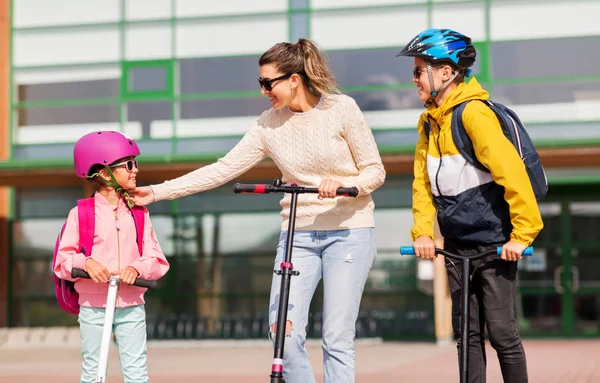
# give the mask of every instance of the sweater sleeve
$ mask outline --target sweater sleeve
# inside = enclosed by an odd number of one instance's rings
[[[354,186],[358,188],[360,195],[370,194],[384,183],[386,174],[373,134],[361,110],[353,99],[349,98],[350,102],[345,105],[346,109],[345,117],[346,121],[343,135],[353,155],[359,174],[354,177],[346,177],[344,180],[345,186]]]
[[[131,266],[135,268],[139,273],[140,278],[151,280],[157,280],[166,274],[170,266],[162,250],[157,238],[150,219],[149,211],[145,208],[144,221],[145,219],[143,238],[142,256],[137,258],[132,264]]]
[[[427,168],[427,158],[429,139],[424,130],[422,118],[418,125],[419,138],[416,145],[414,163],[414,178],[412,188],[412,199],[413,207],[412,207],[414,223],[411,233],[413,241],[422,236],[428,236],[433,239],[434,237],[434,223],[436,208],[434,204],[430,181]]]
[[[228,153],[214,163],[203,167],[189,173],[173,180],[167,181],[161,184],[151,186],[155,195],[155,201],[167,199],[171,200],[215,188],[224,184],[244,173],[266,158],[266,155],[260,130],[257,122],[244,136],[238,144]]]
[[[543,227],[543,223],[536,199],[523,162],[512,144],[504,135],[494,112],[482,102],[470,102],[466,107],[462,116],[464,128],[472,141],[477,158],[490,172],[494,181],[505,189],[504,197],[509,206],[511,221],[513,228],[510,239],[529,247]]]
[[[55,263],[53,267],[53,270],[56,276],[63,279],[72,281],[71,274],[72,268],[76,268],[85,269],[86,256],[82,253],[78,253],[79,247],[79,235],[78,212],[77,206],[69,212],[69,214],[62,235],[60,239]]]

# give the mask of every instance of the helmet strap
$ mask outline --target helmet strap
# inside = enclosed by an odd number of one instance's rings
[[[103,182],[109,187],[114,188],[115,192],[121,194],[124,198],[129,208],[134,208],[134,203],[132,197],[128,193],[117,181],[112,171],[109,166],[104,166],[105,169],[110,177],[110,180],[102,178]],[[95,173],[86,177],[89,179],[91,179],[98,176],[99,177],[101,176],[100,173]]]
[[[431,91],[430,97],[429,97],[424,106],[428,107],[434,103],[435,103],[435,98],[445,89],[452,83],[459,74],[460,72],[454,71],[453,75],[440,86],[436,91],[433,78],[433,69],[430,62],[427,62],[427,71],[429,83]]]

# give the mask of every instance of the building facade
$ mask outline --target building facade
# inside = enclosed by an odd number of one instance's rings
[[[389,176],[384,186],[375,193],[378,257],[366,287],[358,327],[359,334],[398,338],[434,336],[431,269],[428,265],[398,254],[399,245],[410,244],[412,154],[417,136],[415,124],[422,109],[411,80],[412,61],[394,57],[413,35],[429,27],[452,28],[472,37],[479,52],[474,74],[491,93],[492,99],[512,107],[526,124],[547,168],[551,191],[541,206],[546,226],[535,244],[536,256],[521,263],[518,313],[523,334],[550,336],[600,335],[600,65],[600,26],[594,18],[600,11],[598,1],[428,0],[225,0],[214,2],[190,0],[3,0],[3,102],[0,175],[2,204],[0,233],[3,237],[0,324],[8,326],[41,326],[75,324],[75,318],[62,313],[55,304],[50,266],[56,234],[76,200],[90,191],[72,172],[72,145],[81,135],[94,130],[120,130],[136,140],[142,151],[138,184],[160,183],[216,160],[232,148],[261,112],[270,106],[257,87],[258,56],[275,43],[307,37],[315,40],[326,52],[343,91],[356,99],[371,125]],[[263,337],[273,260],[280,222],[278,196],[238,196],[226,185],[212,191],[172,201],[164,201],[149,205],[158,237],[173,267],[157,291],[147,295],[150,330],[156,338],[223,337]],[[269,182],[280,174],[269,160],[239,178],[245,182]],[[320,293],[316,293],[309,335],[319,336]]]

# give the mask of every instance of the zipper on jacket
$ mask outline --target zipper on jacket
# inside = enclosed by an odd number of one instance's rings
[[[440,188],[438,179],[440,171],[441,171],[442,163],[442,155],[440,146],[439,141],[439,139],[441,135],[441,128],[440,126],[434,118],[433,120],[436,124],[438,132],[438,136],[436,138],[436,145],[438,150],[439,158],[439,162],[437,170],[435,176],[435,184],[438,191],[439,196],[443,198],[443,195]],[[431,126],[430,116],[428,116],[428,121]]]
[[[117,238],[117,253],[118,257],[117,262],[117,272],[119,272],[121,268],[120,267],[120,236],[118,224],[118,208],[114,210],[115,223]],[[119,282],[119,287],[117,291],[117,299],[116,306],[119,307],[120,293],[120,284]]]

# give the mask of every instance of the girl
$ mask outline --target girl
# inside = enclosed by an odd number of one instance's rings
[[[310,302],[321,277],[324,289],[323,326],[324,378],[326,383],[354,382],[355,369],[354,350],[355,325],[364,286],[376,255],[372,192],[384,183],[385,173],[373,135],[362,113],[353,99],[340,93],[322,52],[310,40],[300,39],[295,43],[277,43],[259,58],[259,84],[263,95],[269,98],[273,107],[264,112],[237,145],[226,155],[215,163],[201,168],[179,178],[161,184],[137,188],[134,194],[137,205],[165,199],[173,199],[215,188],[237,177],[268,157],[272,159],[282,173],[283,183],[296,182],[300,185],[318,187],[319,195],[299,195],[293,253],[294,269],[301,273],[292,279],[286,326],[287,336],[284,351],[284,379],[289,383],[308,383],[316,381],[304,347]],[[291,196],[285,195],[281,202],[282,228],[275,260],[275,270],[284,259]],[[277,274],[272,281],[269,313],[271,334],[276,333],[280,278]],[[337,188],[355,186],[360,192],[358,198],[335,198]]]
[[[95,381],[100,351],[101,338],[107,294],[107,282],[111,274],[118,274],[121,281],[117,298],[114,320],[114,331],[119,350],[121,368],[125,383],[135,383],[148,382],[146,363],[146,317],[144,305],[144,288],[132,286],[137,277],[152,280],[160,279],[169,270],[169,265],[156,238],[147,209],[145,209],[142,256],[137,246],[136,228],[128,202],[128,191],[135,190],[138,171],[136,158],[140,152],[135,142],[118,132],[103,131],[88,134],[79,139],[74,148],[74,163],[77,176],[94,182],[99,190],[94,194],[95,216],[95,230],[92,250],[87,254],[79,252],[79,235],[77,206],[71,210],[59,245],[54,272],[59,278],[70,280],[72,267],[84,269],[92,279],[75,279],[75,288],[79,295],[80,310],[78,320],[80,324],[82,365],[81,383],[90,383]]]

